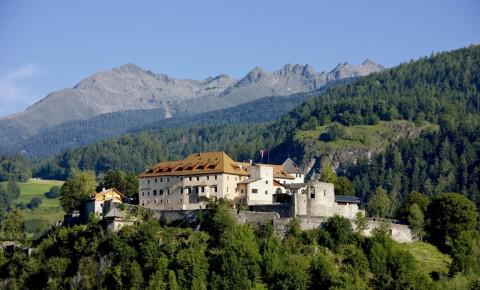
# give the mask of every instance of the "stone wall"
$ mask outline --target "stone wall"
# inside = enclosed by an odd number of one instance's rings
[[[280,218],[288,218],[293,216],[293,205],[290,201],[289,203],[282,203],[266,205],[253,205],[249,206],[249,210],[256,212],[274,212],[279,214]]]
[[[233,212],[232,212],[237,221],[238,222],[242,224],[249,224],[253,227],[257,227],[268,224],[273,224],[276,220],[280,219],[280,215],[278,213],[272,212],[266,212],[244,211],[235,211]]]
[[[406,243],[414,241],[413,235],[410,228],[407,225],[390,222],[389,221],[390,235],[393,240],[398,241],[396,242]],[[375,229],[380,227],[382,223],[378,221],[374,220],[368,220],[368,224],[367,229],[366,229],[361,233],[364,235],[368,237],[372,235]]]

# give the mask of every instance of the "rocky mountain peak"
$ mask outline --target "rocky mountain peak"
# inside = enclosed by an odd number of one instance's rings
[[[303,65],[297,64],[286,64],[283,68],[273,73],[284,76],[296,75],[309,78],[317,74],[316,73],[316,72],[312,65],[307,64]]]

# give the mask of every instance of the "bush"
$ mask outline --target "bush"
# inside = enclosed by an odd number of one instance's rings
[[[38,207],[42,202],[41,198],[35,197],[30,200],[30,201],[26,206],[27,208],[32,209],[38,208]]]
[[[59,186],[52,186],[49,191],[45,193],[45,196],[50,199],[54,199],[59,197],[61,193],[60,188]]]

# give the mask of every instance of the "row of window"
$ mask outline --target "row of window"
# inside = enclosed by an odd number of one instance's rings
[[[205,186],[201,186],[199,187],[183,187],[179,188],[179,193],[183,194],[185,193],[187,194],[205,192]],[[166,189],[165,191],[163,189],[157,190],[153,190],[152,195],[153,193],[153,196],[159,195],[163,195],[165,192],[167,196],[168,195],[170,194],[170,189]],[[214,187],[211,187],[213,192],[217,194],[218,190],[217,186],[212,186]],[[150,196],[150,192],[148,190],[146,195],[149,196]],[[145,192],[142,192],[142,196],[145,196]],[[228,191],[228,186],[227,188],[227,193]]]
[[[160,182],[161,183],[165,181],[165,182],[169,182],[171,178],[172,180],[174,179],[178,180],[183,181],[184,178],[190,181],[197,180],[195,181],[199,181],[204,178],[207,180],[210,180],[210,178],[216,180],[218,179],[218,175],[213,175],[215,176],[199,176],[191,177],[193,176],[185,177],[178,176],[174,177],[157,177],[153,179],[152,178],[152,182],[156,183]],[[147,179],[142,181],[144,182],[142,183],[151,184],[151,179]],[[234,178],[237,180],[237,177]],[[228,175],[227,178],[228,179],[229,179]]]

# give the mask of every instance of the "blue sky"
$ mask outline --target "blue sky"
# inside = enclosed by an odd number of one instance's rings
[[[0,116],[20,111],[52,91],[73,86],[83,78],[95,72],[131,62],[158,73],[165,73],[178,78],[204,79],[209,76],[224,73],[237,78],[242,76],[256,65],[273,71],[287,63],[312,64],[318,71],[329,70],[340,62],[361,63],[366,57],[389,67],[435,52],[453,49],[480,42],[480,1],[384,1],[284,1],[280,0],[234,1],[133,1],[119,0],[43,1],[0,0]]]

